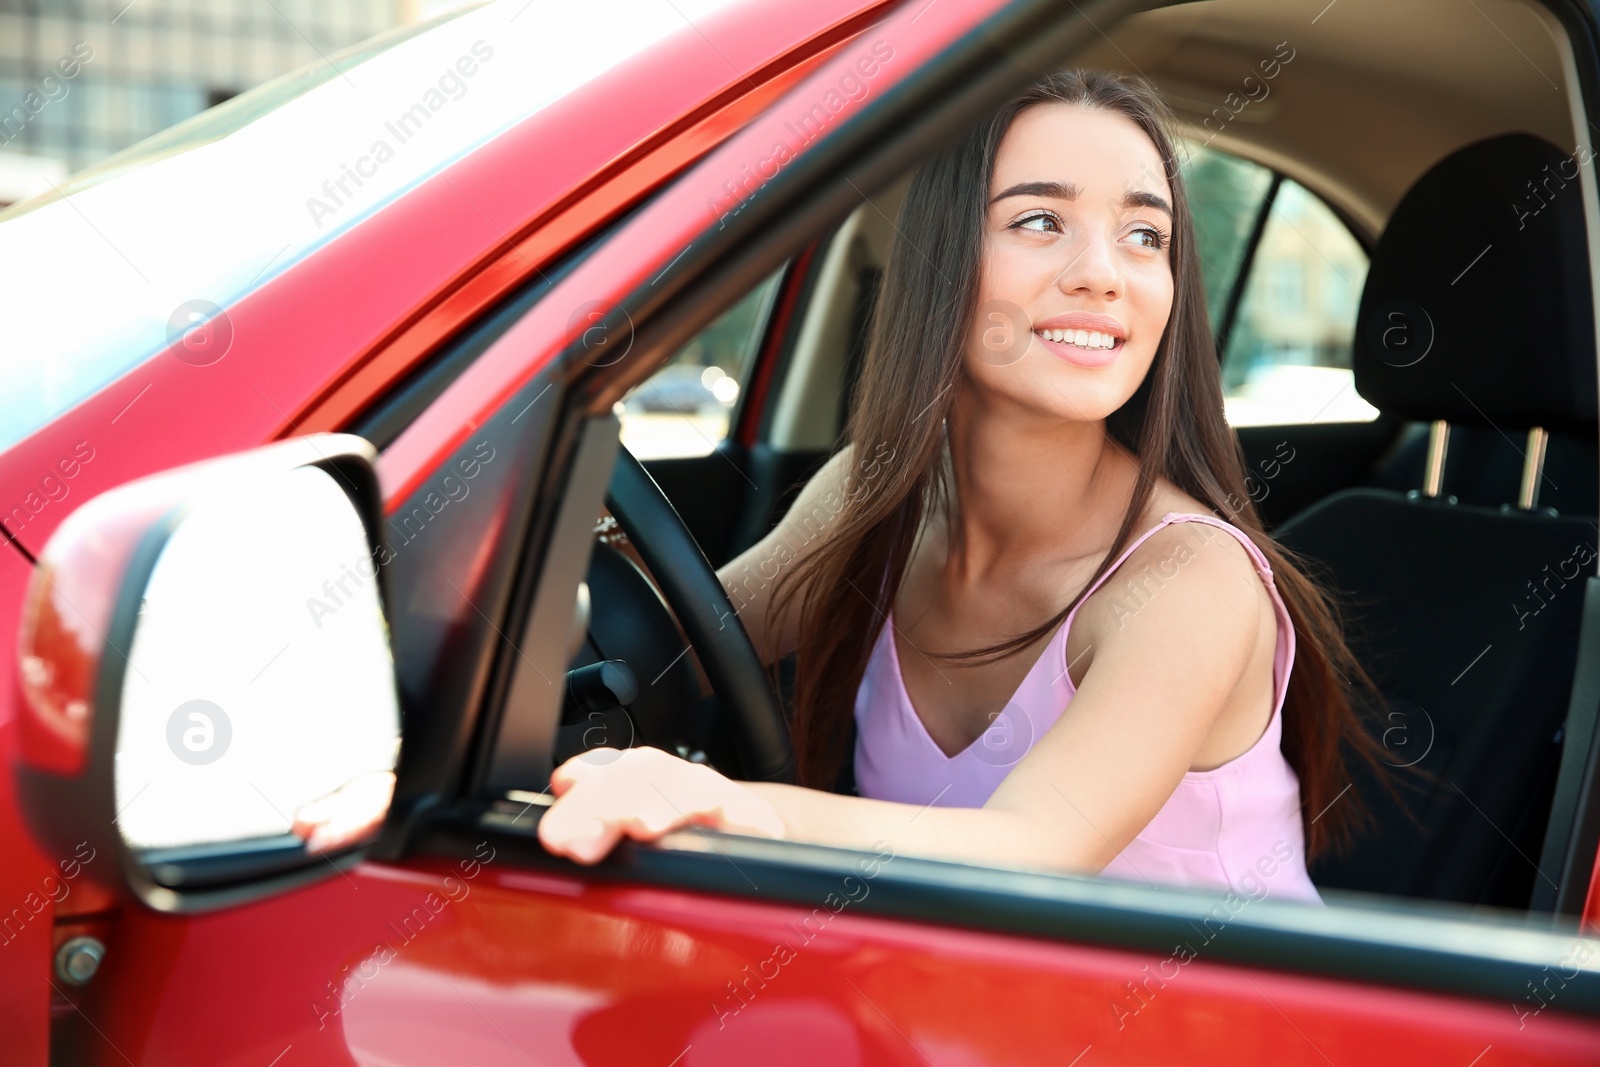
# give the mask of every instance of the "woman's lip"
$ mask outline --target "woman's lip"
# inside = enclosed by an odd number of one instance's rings
[[[1088,349],[1064,342],[1052,341],[1035,332],[1034,336],[1038,338],[1052,354],[1065,361],[1079,366],[1096,368],[1106,366],[1113,362],[1125,343],[1125,339],[1118,339],[1112,348]]]
[[[1058,315],[1033,322],[1033,330],[1060,329],[1082,330],[1092,332],[1099,332],[1119,338],[1125,336],[1126,330],[1116,318],[1106,315],[1079,311]]]

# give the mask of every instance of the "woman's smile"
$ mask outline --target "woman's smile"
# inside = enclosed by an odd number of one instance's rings
[[[1053,355],[1075,365],[1092,368],[1107,366],[1114,362],[1126,339],[1126,331],[1119,321],[1109,316],[1077,312],[1052,317],[1035,324],[1033,332]]]

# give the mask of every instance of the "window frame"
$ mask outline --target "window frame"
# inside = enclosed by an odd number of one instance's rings
[[[703,452],[638,456],[642,462],[704,459],[737,442],[738,433],[749,398],[750,384],[756,379],[757,367],[767,350],[768,343],[793,265],[793,256],[772,272],[764,276],[737,301],[722,313],[727,314],[765,285],[766,290],[756,308],[750,331],[745,339],[739,360],[738,395],[727,411],[727,425],[722,435],[711,442],[711,448]],[[630,388],[628,395],[646,387],[661,373],[671,366],[686,345],[671,353],[650,375]],[[687,342],[692,344],[720,320],[720,315]],[[621,415],[625,435],[628,417]],[[681,417],[690,417],[690,413],[676,412]]]
[[[1281,172],[1269,168],[1272,175],[1268,189],[1257,209],[1243,255],[1230,283],[1223,321],[1215,326],[1213,332],[1219,371],[1223,368],[1228,344],[1254,264],[1256,254],[1270,218],[1272,206],[1275,202],[1284,177]]]
[[[1341,894],[1325,911],[1273,900],[1228,923],[1238,932],[1222,941],[1209,958],[1268,968],[1499,1000],[1520,999],[1525,981],[1562,954],[1572,932],[1535,925],[1545,916],[1484,916],[1465,906]],[[1016,934],[1039,940],[1165,951],[1217,904],[1213,893],[963,865],[906,857],[860,911],[892,918]],[[615,857],[581,876],[756,900],[811,903],[822,886],[853,870],[858,852],[797,842],[775,842],[705,831],[706,847],[697,849],[687,834],[675,850],[624,843]],[[764,264],[763,277],[786,258],[799,258],[818,220],[842,221],[839,190],[801,183],[813,179],[798,166],[771,182],[771,195],[750,201],[747,231],[798,199],[802,207],[761,239],[737,242],[733,233],[689,266],[701,270],[682,295],[636,320],[636,343],[672,350],[730,306],[753,267]],[[533,821],[513,817],[504,800],[466,788],[430,810],[407,811],[395,854],[461,855],[487,833],[525,868],[574,874],[574,865],[546,854],[534,835]],[[549,524],[562,499],[580,427],[606,407],[606,398],[649,376],[634,370],[580,367],[562,389],[560,413],[552,418],[553,450],[535,483],[518,543],[524,562],[538,562],[548,547]],[[879,116],[908,114],[918,98],[938,101],[925,122],[949,120],[1005,78],[973,79],[967,89],[936,96],[951,79],[936,76],[981,49],[993,66],[995,40],[1022,41],[1022,30],[1038,33],[1059,54],[1069,53],[1061,27],[1071,18],[1025,0],[985,23],[983,39],[918,72],[918,88],[878,105]],[[818,170],[829,164],[884,172],[904,163],[926,128],[887,137],[869,153],[856,139],[833,135],[807,152]],[[1599,962],[1567,981],[1562,1008],[1600,1017]],[[529,586],[524,567],[520,596],[512,598],[502,618],[523,618],[540,590]],[[730,857],[763,874],[759,891],[729,865]],[[502,686],[464,715],[480,726]],[[515,669],[513,653],[499,649],[497,670]],[[873,129],[863,115],[840,131]],[[1241,291],[1254,242],[1234,285]],[[473,768],[457,766],[463,783],[472,781]],[[728,436],[747,421],[741,411]],[[520,391],[500,413],[523,401]]]

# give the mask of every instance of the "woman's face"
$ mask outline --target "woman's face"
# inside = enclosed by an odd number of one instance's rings
[[[1028,107],[1015,119],[999,145],[985,219],[977,308],[964,365],[976,390],[1069,421],[1101,420],[1125,403],[1145,377],[1168,320],[1173,298],[1171,193],[1157,148],[1138,125],[1122,114],[1055,102]]]

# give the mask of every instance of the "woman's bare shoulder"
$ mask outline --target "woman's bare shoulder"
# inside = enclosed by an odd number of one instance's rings
[[[1197,594],[1192,597],[1168,597],[1174,601],[1192,600],[1200,615],[1223,589],[1228,595],[1260,585],[1253,559],[1241,540],[1209,523],[1172,522],[1161,525],[1168,515],[1201,515],[1236,526],[1226,513],[1219,515],[1216,510],[1166,480],[1159,479],[1134,529],[1129,543],[1142,538],[1084,607],[1083,622],[1086,632],[1104,624],[1120,631],[1124,626],[1129,597],[1139,604],[1183,573],[1181,585]]]
[[[1160,522],[1166,515],[1170,513],[1216,515],[1215,510],[1200,499],[1188,493],[1164,477],[1157,477],[1148,500],[1140,523],[1136,531],[1150,528]]]
[[[1158,558],[1167,558],[1187,547],[1205,546],[1209,557],[1226,561],[1219,564],[1221,572],[1247,578],[1254,573],[1254,563],[1248,551],[1237,537],[1219,530],[1214,525],[1183,522],[1174,522],[1155,530],[1130,556],[1127,562],[1136,567]],[[1155,528],[1169,515],[1198,515],[1208,517],[1240,529],[1225,507],[1221,512],[1163,478],[1158,480],[1135,535]]]

